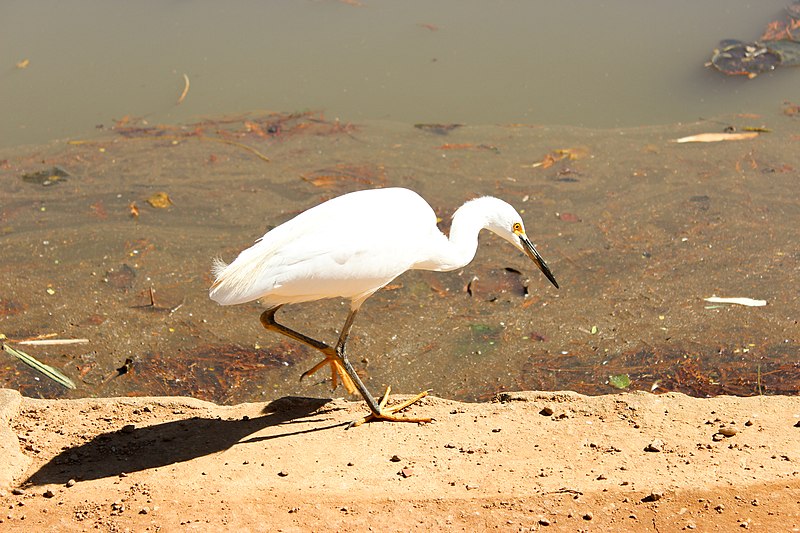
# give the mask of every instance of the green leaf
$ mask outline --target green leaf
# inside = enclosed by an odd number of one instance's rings
[[[630,378],[628,374],[620,374],[616,375],[610,376],[608,381],[610,385],[618,389],[624,389],[630,386],[631,382]]]
[[[60,384],[70,389],[74,389],[77,387],[72,380],[57,369],[43,363],[24,352],[15,349],[4,343],[1,348],[8,353],[16,357],[31,367]]]

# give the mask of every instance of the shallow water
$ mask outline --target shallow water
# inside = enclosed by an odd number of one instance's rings
[[[556,291],[525,257],[487,233],[474,263],[452,274],[408,273],[369,300],[357,319],[350,344],[355,364],[375,393],[387,385],[407,394],[430,388],[438,395],[465,400],[487,399],[502,390],[533,389],[609,393],[629,379],[629,388],[705,395],[797,393],[800,388],[798,337],[798,114],[794,99],[798,70],[782,69],[754,80],[728,78],[702,67],[720,38],[756,39],[787,1],[629,2],[435,2],[83,2],[4,2],[0,10],[0,44],[6,63],[0,70],[0,333],[15,341],[42,335],[89,340],[79,345],[15,346],[63,371],[79,384],[69,392],[0,351],[0,384],[36,397],[183,394],[228,403],[290,395],[329,395],[323,374],[299,384],[298,378],[319,356],[260,328],[258,304],[222,308],[207,299],[212,257],[231,259],[265,230],[334,195],[367,187],[406,186],[428,198],[447,230],[448,217],[461,202],[480,194],[498,195],[522,210],[528,229],[562,287]],[[347,312],[346,302],[330,301],[284,308],[278,318],[313,336],[332,343]],[[726,127],[771,129],[752,140],[701,145],[671,143],[682,135],[721,131]],[[766,299],[765,308],[707,304],[702,298],[714,295]],[[146,199],[165,191],[173,203],[164,208],[151,207]],[[192,83],[184,101],[176,105],[186,74]]]
[[[788,0],[684,0],[633,2],[628,0],[582,1],[393,1],[389,0],[264,2],[79,0],[74,2],[5,0],[0,7],[0,117],[0,146],[40,143],[69,136],[87,137],[96,127],[127,116],[147,118],[151,123],[189,123],[200,117],[258,110],[293,111],[319,108],[346,121],[455,122],[474,124],[535,123],[607,128],[687,122],[724,114],[773,112],[786,100],[796,99],[797,70],[782,69],[754,80],[725,77],[703,66],[721,39],[757,40],[770,20],[780,17]],[[191,81],[189,93],[181,106],[174,105],[184,86],[184,73]],[[28,59],[26,69],[15,69],[14,64]]]
[[[798,297],[800,210],[797,202],[798,118],[778,112],[758,117],[729,116],[691,124],[598,130],[534,125],[463,126],[447,130],[393,122],[340,123],[317,113],[225,117],[180,127],[127,122],[92,139],[0,151],[0,255],[0,332],[15,340],[51,333],[60,338],[87,338],[88,344],[68,346],[16,346],[71,376],[80,386],[68,392],[3,353],[0,384],[34,396],[65,396],[183,394],[228,403],[292,395],[329,395],[324,374],[299,384],[299,375],[318,360],[316,353],[261,329],[257,303],[223,308],[208,300],[210,260],[217,255],[229,260],[267,229],[334,195],[367,187],[404,185],[421,193],[444,220],[466,199],[485,193],[504,198],[522,211],[528,230],[562,287],[556,291],[524,256],[494,236],[483,233],[476,261],[456,273],[409,272],[367,301],[357,319],[350,344],[353,361],[375,393],[387,385],[404,394],[431,388],[436,395],[465,400],[488,399],[499,391],[520,389],[571,390],[591,394],[614,393],[608,377],[627,373],[632,389],[681,391],[696,395],[797,393],[800,388]],[[332,343],[346,314],[346,303],[333,300],[284,308],[278,318],[312,336]],[[764,124],[772,130],[751,140],[705,144],[677,144],[670,141],[685,135],[721,130],[726,123],[739,129]],[[769,302],[764,308],[709,304],[702,299],[713,295],[758,298]],[[146,199],[163,190],[174,203],[166,208],[151,207]],[[67,175],[46,181],[34,173],[56,167]],[[129,372],[117,372],[130,357]]]

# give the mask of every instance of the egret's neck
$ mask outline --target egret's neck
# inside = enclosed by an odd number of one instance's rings
[[[443,236],[434,249],[430,249],[428,259],[418,264],[413,268],[437,271],[450,271],[464,267],[472,261],[476,254],[478,243],[478,234],[487,224],[487,215],[479,199],[467,202],[458,209],[453,216],[449,238]]]

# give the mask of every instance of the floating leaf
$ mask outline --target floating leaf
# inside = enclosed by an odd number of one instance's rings
[[[608,381],[610,385],[618,389],[624,389],[630,386],[631,382],[628,374],[619,374],[610,376]]]
[[[759,132],[745,132],[741,133],[707,133],[694,135],[680,138],[675,140],[676,143],[685,143],[698,142],[702,143],[726,141],[746,140],[755,138],[759,136]]]

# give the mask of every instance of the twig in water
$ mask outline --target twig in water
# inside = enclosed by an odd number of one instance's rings
[[[178,99],[176,103],[176,105],[180,105],[184,100],[188,93],[190,86],[190,82],[188,76],[184,72],[183,76],[185,84],[184,88]]]
[[[27,345],[58,345],[81,344],[85,344],[89,342],[89,340],[84,338],[80,338],[76,339],[45,339],[27,340],[19,341],[18,344]]]

